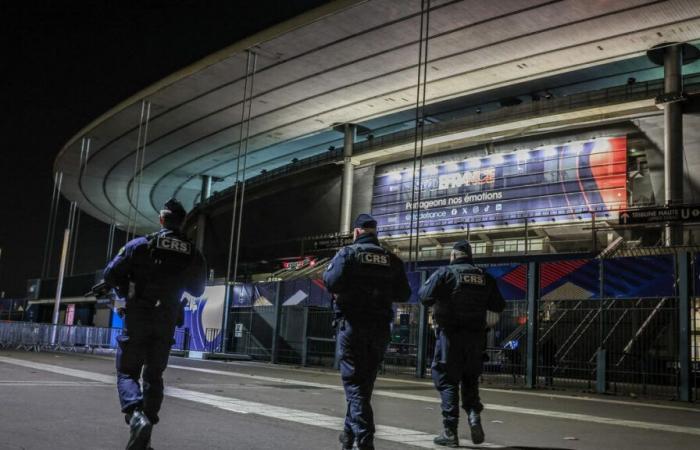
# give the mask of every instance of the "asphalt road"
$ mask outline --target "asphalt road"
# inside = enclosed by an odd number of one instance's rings
[[[337,439],[345,409],[345,402],[338,374],[332,371],[302,369],[258,363],[198,361],[172,357],[166,375],[167,389],[160,424],[154,429],[153,446],[157,449],[340,449]],[[120,411],[114,384],[115,374],[113,358],[78,354],[0,351],[0,449],[123,449],[129,435]],[[700,407],[674,402],[645,402],[609,397],[578,397],[557,393],[484,389],[481,396],[487,408],[482,416],[487,436],[486,444],[478,447],[524,449],[696,449],[700,440]],[[377,383],[373,403],[378,427],[376,449],[443,448],[433,446],[432,439],[442,426],[438,398],[429,381],[388,378],[381,378]],[[468,439],[468,431],[464,420],[460,427],[461,448],[475,448]]]

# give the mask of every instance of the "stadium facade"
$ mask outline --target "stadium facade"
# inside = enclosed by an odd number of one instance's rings
[[[296,337],[294,323],[309,321],[309,308],[328,305],[329,297],[317,279],[330,255],[347,240],[352,216],[369,210],[378,220],[383,243],[408,261],[413,286],[417,286],[426,270],[446,259],[452,242],[468,236],[479,262],[488,266],[511,302],[511,324],[492,340],[497,349],[525,338],[523,318],[538,313],[525,310],[535,274],[541,319],[553,326],[550,335],[593,332],[572,327],[563,317],[576,317],[591,298],[617,306],[616,299],[655,297],[648,310],[663,311],[674,297],[675,313],[684,307],[677,291],[679,260],[670,249],[683,247],[692,261],[699,237],[693,225],[667,226],[664,221],[631,227],[620,216],[632,208],[693,205],[700,191],[700,67],[696,46],[700,41],[700,9],[694,0],[590,2],[566,1],[429,1],[382,0],[373,2],[338,0],[231,46],[136,94],[85,127],[62,148],[55,161],[57,189],[79,209],[131,235],[156,230],[159,206],[173,196],[192,209],[185,228],[210,261],[212,285],[209,299],[191,299],[187,322],[201,351],[209,347],[276,358],[283,341],[288,356],[309,345],[308,325]],[[648,347],[670,338],[664,352],[678,343],[661,324],[663,315],[638,315],[645,325],[624,332],[615,327],[620,315],[612,316],[611,342],[618,332],[621,356],[627,335],[643,328],[651,337],[628,344]],[[399,306],[395,326],[412,347],[424,337],[414,325],[424,319],[415,305]],[[556,355],[562,361],[582,353],[576,341]],[[34,285],[37,306],[49,295],[47,289]],[[254,318],[265,325],[257,336],[251,329]],[[281,314],[280,305],[308,307]],[[603,259],[616,251],[620,257],[603,267]],[[659,378],[671,376],[667,370],[657,370]],[[110,250],[119,246],[109,234]],[[254,307],[272,307],[263,314]]]

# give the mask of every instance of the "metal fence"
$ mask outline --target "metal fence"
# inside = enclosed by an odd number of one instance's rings
[[[591,390],[595,388],[599,370],[605,370],[606,391],[613,393],[636,394],[675,397],[677,392],[678,364],[678,318],[677,299],[672,297],[653,298],[541,301],[539,307],[541,320],[537,345],[539,383],[545,386],[567,386]]]
[[[190,350],[191,344],[191,336],[190,331],[187,327],[182,329],[176,329],[173,339],[173,344],[171,350],[178,352],[186,352]]]
[[[508,301],[506,307],[496,325],[487,333],[486,348],[484,359],[482,383],[489,384],[500,384],[522,386],[525,382],[525,360],[527,352],[527,341],[526,337],[527,329],[527,302],[523,300]]]
[[[123,330],[114,328],[86,327],[23,322],[13,322],[1,321],[0,326],[0,348],[11,349],[21,349],[29,351],[57,350],[70,351],[94,351],[100,349],[114,349],[116,345],[116,337],[120,335]]]
[[[694,401],[700,401],[700,298],[695,297],[692,302],[691,317],[691,359],[693,366],[692,374],[694,375],[691,379],[693,388],[692,397]]]

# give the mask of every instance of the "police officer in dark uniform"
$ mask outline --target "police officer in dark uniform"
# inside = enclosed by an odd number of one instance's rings
[[[471,246],[467,241],[461,241],[454,245],[450,260],[450,265],[442,267],[432,274],[419,291],[419,298],[424,305],[433,307],[433,318],[437,325],[435,354],[431,369],[435,386],[440,393],[444,430],[434,441],[437,445],[455,447],[459,445],[458,433],[460,383],[462,404],[467,413],[473,444],[481,444],[484,440],[484,432],[481,424],[480,413],[483,409],[478,392],[478,379],[482,372],[482,356],[485,349],[486,323],[487,311],[501,313],[506,305],[494,279],[481,269],[473,266]]]
[[[390,338],[390,325],[393,315],[392,302],[406,302],[410,296],[410,289],[402,262],[398,257],[381,247],[376,234],[376,222],[369,214],[360,214],[354,222],[354,243],[341,249],[335,256],[323,276],[325,287],[336,296],[334,305],[341,375],[346,395],[347,409],[344,430],[339,439],[343,449],[352,449],[355,443],[359,449],[374,449],[373,441],[375,428],[372,408],[370,402],[375,380]]]
[[[179,230],[187,213],[176,199],[170,199],[159,214],[162,228],[159,232],[132,240],[125,245],[108,265],[104,272],[105,282],[116,289],[121,296],[126,298],[125,328],[122,336],[118,337],[118,347],[116,361],[118,392],[122,410],[130,427],[130,436],[127,449],[149,449],[152,426],[158,423],[158,414],[163,398],[163,383],[162,374],[166,367],[176,325],[181,316],[181,301],[184,291],[196,297],[203,294],[206,280],[206,264],[202,255]],[[143,391],[139,382],[143,377]]]

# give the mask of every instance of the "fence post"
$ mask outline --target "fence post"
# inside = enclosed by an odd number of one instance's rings
[[[309,306],[304,307],[303,320],[303,324],[302,347],[302,366],[305,367],[307,366],[308,356],[308,332],[309,310]]]
[[[690,346],[691,342],[690,337],[690,301],[692,290],[691,257],[691,253],[682,249],[676,255],[677,266],[678,294],[678,337],[679,367],[680,397],[681,401],[691,401],[691,373]]]
[[[424,378],[425,374],[427,350],[428,315],[426,307],[420,303],[418,304],[419,310],[419,323],[416,362],[416,378]],[[420,274],[420,285],[422,286],[425,281],[426,276],[426,272],[422,271]]]
[[[601,253],[599,260],[599,345],[596,354],[596,392],[601,393],[607,393],[607,382],[606,378],[607,372],[607,356],[604,344],[604,322],[605,282],[605,259]]]
[[[528,262],[527,279],[527,309],[528,313],[527,330],[527,350],[526,373],[526,386],[533,389],[537,384],[537,342],[538,320],[539,311],[538,310],[538,304],[540,273],[540,264],[535,261]]]
[[[276,364],[278,361],[278,344],[281,319],[281,306],[282,304],[280,296],[280,287],[282,282],[278,281],[275,288],[274,311],[274,323],[272,340],[271,349],[271,363]]]

